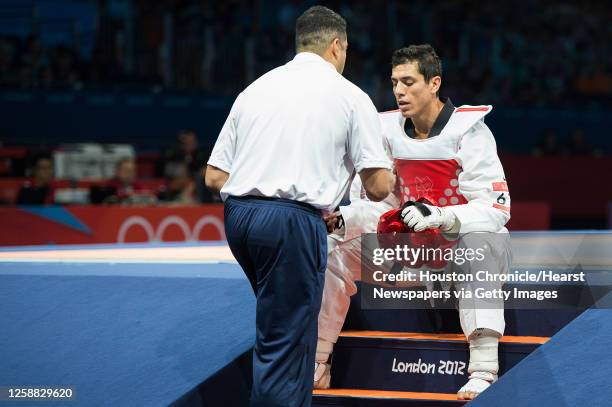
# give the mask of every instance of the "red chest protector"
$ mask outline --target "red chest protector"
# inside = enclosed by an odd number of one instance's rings
[[[408,201],[418,201],[441,207],[468,203],[465,197],[458,192],[458,177],[463,169],[455,159],[424,159],[394,159],[397,172],[397,181],[402,205]],[[380,219],[377,230],[381,247],[393,247],[397,245],[408,245],[409,247],[444,248],[452,247],[455,243],[444,238],[439,230],[428,230],[417,233],[405,226],[400,217],[401,207],[383,214]],[[447,262],[441,259],[418,261],[412,267],[420,268],[426,265],[434,269],[443,268]]]
[[[402,203],[409,201],[417,201],[423,197],[433,205],[442,207],[452,205],[464,204],[468,201],[458,192],[458,177],[462,169],[456,160],[452,159],[441,160],[429,159],[424,160],[408,159],[394,159],[397,172],[399,193]]]

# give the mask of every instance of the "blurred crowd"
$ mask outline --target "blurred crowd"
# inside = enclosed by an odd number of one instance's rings
[[[204,185],[202,171],[210,155],[210,148],[201,148],[196,132],[192,130],[181,130],[176,136],[176,144],[160,153],[153,154],[154,158],[153,172],[146,177],[139,176],[138,157],[127,157],[118,159],[115,164],[113,177],[106,180],[87,181],[92,184],[86,188],[86,202],[81,201],[72,203],[86,203],[98,205],[190,205],[221,202],[220,197],[211,193]],[[54,177],[54,158],[51,151],[33,151],[24,158],[24,163],[13,163],[12,177],[26,179],[18,192],[15,203],[21,205],[64,203],[71,203],[58,200],[59,180]],[[603,154],[591,144],[582,129],[576,128],[561,136],[553,129],[545,130],[532,149],[532,156],[548,156],[596,157]],[[77,180],[69,180],[75,185]]]
[[[518,6],[511,2],[484,2],[456,0],[428,1],[424,0],[375,2],[360,0],[323,2],[347,18],[350,47],[345,75],[368,92],[379,109],[394,107],[388,79],[391,52],[395,49],[411,43],[431,43],[442,57],[444,76],[442,92],[456,103],[561,107],[610,107],[612,95],[611,8],[601,1],[578,1],[526,0]],[[123,14],[112,9],[111,5],[118,2],[98,0],[98,17],[93,51],[90,57],[81,56],[78,46],[68,43],[45,48],[36,32],[26,38],[6,36],[0,40],[0,85],[25,88],[120,86],[139,86],[149,89],[176,89],[207,92],[213,95],[234,96],[246,85],[268,70],[291,59],[294,52],[293,35],[295,19],[304,9],[317,2],[310,0],[230,0],[219,2],[201,0],[159,1],[133,0]]]
[[[593,157],[602,155],[602,151],[593,146],[589,141],[584,131],[578,128],[571,131],[567,138],[563,140],[554,129],[548,129],[543,132],[538,143],[534,147],[532,151],[532,155],[537,156],[566,156]]]
[[[204,187],[202,170],[211,152],[200,148],[196,133],[190,130],[183,130],[178,133],[176,145],[160,154],[155,166],[154,181],[162,180],[162,182],[148,183],[139,177],[138,160],[132,157],[122,158],[116,161],[113,177],[107,180],[97,180],[88,187],[86,203],[101,205],[191,205],[220,202],[219,196],[213,195]],[[51,152],[39,151],[26,157],[25,173],[16,175],[24,175],[27,179],[19,190],[15,203],[21,205],[51,204],[58,203],[57,197],[58,185],[54,176],[54,159]]]
[[[394,49],[413,43],[432,43],[443,60],[442,96],[450,96],[455,104],[492,104],[498,106],[597,109],[608,110],[612,105],[612,75],[611,8],[604,2],[594,0],[559,2],[551,0],[526,0],[519,5],[509,2],[479,2],[471,0],[410,1],[390,0],[385,2],[333,0],[322,3],[341,13],[348,21],[349,49],[345,75],[368,93],[380,111],[395,107],[389,80],[390,56]],[[96,15],[94,28],[75,25],[74,40],[52,42],[38,29],[45,21],[37,21],[32,12],[31,31],[26,35],[0,34],[0,87],[23,89],[94,89],[197,92],[231,99],[258,76],[294,57],[294,21],[306,8],[318,2],[311,0],[237,0],[217,1],[195,0],[166,1],[126,0],[90,0]],[[112,179],[99,181],[87,186],[86,201],[92,204],[140,204],[183,205],[220,201],[203,187],[201,169],[209,156],[210,148],[201,146],[194,131],[186,130],[177,133],[175,146],[156,154],[151,177],[162,182],[142,182],[139,157],[127,157],[117,161]],[[5,175],[26,180],[15,200],[20,204],[57,203],[53,156],[51,152],[31,152],[21,163],[16,161]],[[593,156],[601,153],[589,142],[583,130],[578,128],[559,135],[554,129],[545,131],[531,152],[537,156]],[[90,52],[83,52],[84,32],[92,32]]]

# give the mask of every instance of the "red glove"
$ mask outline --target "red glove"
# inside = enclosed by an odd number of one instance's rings
[[[428,229],[417,233],[413,229],[406,226],[401,217],[401,213],[404,207],[387,211],[380,217],[377,229],[377,236],[380,248],[393,248],[405,245],[410,248],[441,248],[443,254],[445,248],[451,247],[456,243],[453,241],[448,241],[442,234],[439,229]],[[402,263],[412,268],[420,268],[425,264],[434,269],[440,269],[446,266],[447,261],[440,258],[430,259],[427,263],[420,258],[415,262],[408,260]]]
[[[419,247],[424,243],[425,233],[415,233],[412,228],[407,227],[401,218],[401,214],[402,208],[396,208],[385,213],[380,217],[377,229],[377,236],[380,248],[395,248],[396,246]],[[420,268],[424,263],[420,258],[415,261],[408,259],[401,263],[412,268]]]

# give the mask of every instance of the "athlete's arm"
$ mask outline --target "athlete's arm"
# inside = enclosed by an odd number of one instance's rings
[[[393,190],[395,183],[395,176],[391,171],[385,168],[364,168],[359,174],[368,199],[376,202],[381,201],[387,197]]]
[[[490,130],[483,123],[479,123],[462,138],[457,158],[464,171],[458,176],[459,192],[467,199],[469,203],[446,207],[454,212],[461,225],[460,233],[481,232],[497,232],[510,220],[510,214],[511,200],[502,165],[498,157],[494,138]]]

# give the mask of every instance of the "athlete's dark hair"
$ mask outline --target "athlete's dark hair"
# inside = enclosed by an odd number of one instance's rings
[[[429,82],[434,76],[441,76],[442,72],[442,67],[440,59],[431,45],[427,44],[423,44],[419,45],[412,45],[394,51],[391,62],[392,68],[402,64],[417,62],[419,72],[424,76],[425,82]]]

